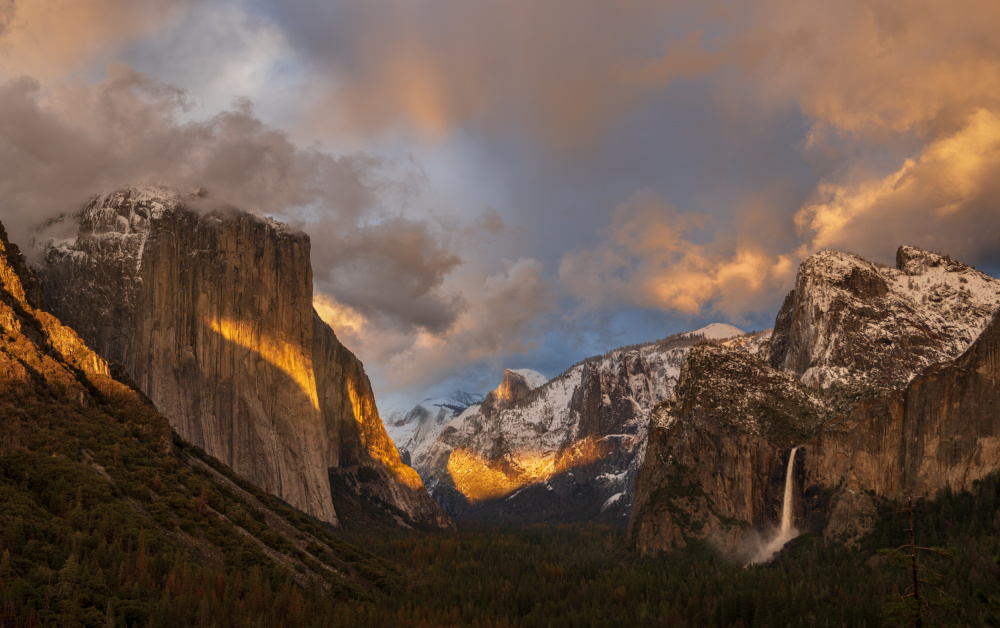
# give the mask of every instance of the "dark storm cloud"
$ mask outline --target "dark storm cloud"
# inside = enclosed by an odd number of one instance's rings
[[[208,189],[211,204],[229,204],[262,214],[271,214],[308,229],[317,245],[316,273],[340,301],[363,312],[382,312],[393,325],[441,330],[449,328],[461,306],[459,300],[439,293],[444,276],[459,260],[424,222],[387,214],[379,195],[406,193],[407,181],[391,182],[378,160],[362,155],[335,157],[319,150],[298,149],[284,133],[262,124],[246,101],[206,120],[188,121],[183,117],[190,104],[185,91],[155,81],[125,66],[112,66],[106,80],[94,86],[79,82],[44,92],[35,80],[24,78],[0,84],[0,194],[3,221],[15,239],[24,243],[32,228],[53,217],[80,207],[90,196],[127,183],[156,182],[185,192],[200,187]]]
[[[310,230],[314,234],[313,259],[318,268],[330,271],[316,274],[317,288],[334,295],[343,304],[351,306],[366,317],[422,327],[434,333],[444,333],[453,323],[462,303],[458,297],[444,298],[439,291],[445,277],[460,261],[459,257],[442,243],[425,223],[394,216],[374,225],[345,230],[340,223],[324,221],[314,224]]]

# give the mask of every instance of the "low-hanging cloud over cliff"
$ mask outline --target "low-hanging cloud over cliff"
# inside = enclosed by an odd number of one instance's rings
[[[385,372],[386,383],[390,390],[418,389],[458,375],[470,365],[485,362],[496,368],[504,368],[503,357],[526,353],[536,348],[535,341],[549,324],[544,318],[553,315],[556,307],[555,290],[544,276],[542,267],[536,260],[523,258],[506,262],[504,271],[488,276],[482,284],[466,292],[467,307],[460,312],[453,326],[444,332],[423,331],[414,339],[400,331],[386,333],[386,327],[371,318],[324,295],[316,299],[318,314],[338,331],[345,342],[377,360]]]
[[[156,81],[126,66],[111,66],[108,78],[94,85],[78,82],[43,89],[36,80],[21,77],[0,86],[0,193],[3,221],[17,242],[28,242],[34,229],[48,219],[79,209],[91,196],[125,184],[154,181],[186,193],[200,187],[209,191],[206,206],[230,205],[279,218],[309,231],[314,241],[317,285],[335,293],[342,302],[363,312],[381,312],[397,327],[441,331],[450,327],[462,306],[461,299],[441,293],[443,278],[459,261],[440,231],[425,221],[404,218],[382,204],[382,195],[405,194],[408,179],[395,176],[380,160],[361,154],[337,157],[321,151],[296,147],[283,132],[265,126],[245,101],[206,120],[187,120],[188,96],[182,89]]]

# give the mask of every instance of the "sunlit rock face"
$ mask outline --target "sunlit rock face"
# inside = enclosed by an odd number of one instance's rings
[[[74,401],[86,404],[91,392],[87,387],[99,383],[103,386],[112,386],[108,364],[85,344],[76,333],[46,311],[46,304],[35,274],[27,265],[18,247],[9,241],[4,227],[0,223],[0,341],[5,349],[0,354],[0,387],[11,388],[26,385],[40,388]],[[3,434],[4,438],[10,438],[12,434]]]
[[[80,214],[64,218],[66,225],[80,224],[77,232],[61,239],[38,239],[43,260],[38,269],[43,291],[53,310],[105,358],[120,364],[186,440],[205,449],[254,483],[322,520],[338,522],[330,490],[329,468],[364,467],[375,469],[381,480],[370,482],[385,500],[415,520],[448,523],[427,495],[415,473],[401,462],[381,423],[363,367],[313,311],[310,242],[306,235],[231,208],[199,213],[185,208],[180,198],[162,188],[126,188],[93,200]]]
[[[545,383],[548,379],[536,372],[528,370],[513,370],[507,369],[499,386],[487,394],[482,405],[482,410],[486,415],[503,407],[508,407],[525,399],[533,389]]]
[[[64,325],[48,311],[35,273],[28,267],[18,247],[8,240],[4,226],[0,223],[0,409],[0,457],[23,451],[51,439],[51,428],[33,419],[53,414],[83,418],[109,422],[129,420],[148,410],[148,401],[128,386],[112,379],[108,363],[88,347],[74,330]],[[147,414],[135,424],[168,452],[173,448],[172,434],[164,419],[151,420]]]
[[[670,395],[683,361],[693,345],[705,336],[681,334],[656,342],[622,348],[585,360],[550,381],[529,370],[507,370],[499,386],[482,401],[450,416],[421,439],[411,437],[406,442],[414,465],[438,502],[453,516],[492,522],[533,522],[602,521],[624,523],[631,509],[633,482],[645,451],[650,409]],[[740,334],[739,329],[727,328],[724,335]],[[409,423],[403,419],[397,429],[403,430]]]
[[[1000,301],[1000,282],[958,261],[911,247],[900,247],[895,270],[852,255],[824,250],[801,265],[795,287],[780,310],[764,361],[731,346],[699,348],[686,363],[673,397],[654,411],[647,454],[637,484],[629,537],[643,553],[678,548],[695,538],[706,538],[736,553],[754,532],[763,532],[776,521],[779,490],[790,447],[800,446],[795,474],[795,516],[799,529],[822,529],[827,537],[851,540],[871,529],[876,511],[869,492],[892,499],[911,494],[930,494],[948,485],[958,490],[1000,466],[1000,400],[997,349],[1000,325],[992,315]]]

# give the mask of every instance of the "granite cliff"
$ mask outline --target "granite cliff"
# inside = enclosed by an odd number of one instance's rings
[[[694,538],[707,538],[729,551],[738,551],[748,538],[771,527],[779,516],[789,450],[799,445],[793,472],[795,524],[801,529],[823,530],[826,536],[850,539],[870,529],[875,510],[872,494],[893,500],[909,494],[931,494],[947,485],[958,490],[1000,466],[997,436],[1000,432],[996,387],[998,322],[992,317],[1000,300],[1000,282],[950,258],[909,247],[900,247],[896,268],[887,268],[849,254],[826,250],[802,262],[794,288],[780,309],[764,360],[748,354],[732,342],[695,348],[685,364],[673,397],[653,411],[647,454],[638,478],[629,536],[643,553],[680,547]]]
[[[869,492],[892,499],[929,495],[947,487],[957,491],[970,489],[975,481],[1000,468],[1000,317],[995,316],[969,349],[958,358],[932,365],[915,376],[905,388],[877,398],[860,402],[835,421],[831,421],[806,447],[813,454],[804,469],[806,483],[818,486],[838,486],[829,515],[827,536],[852,536],[866,531],[873,508]]]
[[[194,625],[198,618],[170,592],[174,582],[200,573],[227,592],[242,586],[244,570],[260,570],[271,597],[256,612],[288,613],[288,606],[275,607],[273,600],[281,581],[298,589],[298,607],[327,608],[332,599],[367,599],[386,577],[385,565],[242,479],[209,455],[177,438],[169,422],[143,394],[119,379],[108,363],[86,345],[76,332],[49,313],[36,277],[0,223],[0,529],[5,532],[0,589],[8,593],[0,617],[1,625],[125,625],[142,621],[169,603],[166,615],[178,624]],[[93,577],[56,578],[48,565],[62,566],[62,573],[91,568]],[[112,573],[133,574],[122,578],[105,576]],[[74,603],[51,602],[65,597]]]
[[[103,357],[126,373],[169,419],[181,437],[212,454],[257,485],[318,518],[337,524],[338,519],[331,493],[331,477],[341,478],[356,492],[371,493],[413,523],[451,525],[425,491],[417,474],[402,462],[382,426],[364,368],[313,311],[309,238],[278,223],[230,208],[202,211],[187,209],[180,198],[163,187],[127,188],[93,199],[81,212],[63,219],[80,227],[69,239],[38,239],[42,260],[38,270],[42,291],[52,310]]]

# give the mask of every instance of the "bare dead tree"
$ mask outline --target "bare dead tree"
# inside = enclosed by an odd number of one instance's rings
[[[900,610],[909,605],[912,609],[912,625],[916,628],[923,628],[925,617],[931,620],[938,625],[946,625],[935,614],[930,600],[925,593],[921,594],[921,586],[932,589],[937,593],[940,599],[953,599],[935,583],[925,578],[928,574],[943,580],[944,577],[920,562],[918,558],[918,551],[932,552],[945,557],[952,558],[951,552],[943,548],[935,547],[924,547],[916,545],[916,530],[913,511],[913,500],[911,495],[907,501],[907,506],[901,510],[907,513],[908,517],[909,528],[905,531],[909,536],[909,542],[893,550],[888,550],[884,552],[900,558],[908,559],[911,576],[911,585],[906,588],[908,592],[901,596],[901,601],[903,605]],[[912,604],[905,603],[912,598]]]

